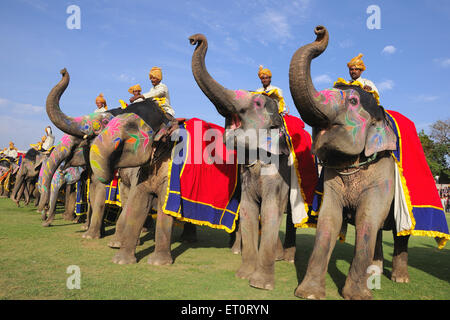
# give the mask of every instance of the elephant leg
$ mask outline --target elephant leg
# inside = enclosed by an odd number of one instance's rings
[[[65,193],[65,210],[63,214],[63,219],[69,221],[73,221],[74,217],[73,203],[77,202],[76,201],[76,195],[73,191],[72,193],[73,185],[69,184],[66,184]]]
[[[394,229],[393,233],[394,239],[394,245],[393,264],[391,280],[395,282],[404,283],[408,283],[410,280],[408,270],[408,245],[409,235],[405,236],[397,236],[397,233]]]
[[[43,221],[42,227],[46,227],[50,226],[54,219],[56,211],[56,205],[58,197],[59,192],[62,185],[62,183],[54,183],[56,184],[52,184],[49,202],[49,208],[47,212],[47,218],[44,223]]]
[[[283,260],[287,261],[288,262],[294,263],[296,248],[296,229],[292,221],[292,212],[289,202],[288,204],[288,208],[286,218],[286,224],[284,244],[283,243],[284,251]]]
[[[285,209],[277,199],[273,198],[263,199],[261,206],[261,233],[259,249],[257,255],[256,271],[249,277],[249,284],[254,287],[269,290],[273,290],[275,283],[275,263],[277,256],[277,248],[281,248],[281,253],[284,253],[279,235],[279,230],[283,214]]]
[[[115,232],[112,238],[108,243],[108,246],[112,248],[119,248],[121,247],[121,243],[122,231],[124,228],[126,221],[126,216],[124,213],[126,205],[128,202],[130,188],[121,182],[120,183],[120,195],[122,207],[122,210],[116,223]]]
[[[383,230],[379,230],[377,234],[376,242],[375,246],[375,250],[372,264],[378,267],[380,271],[381,274],[383,270],[383,259],[384,261],[383,251],[382,240]]]
[[[14,198],[14,193],[11,194],[12,198],[12,199],[16,204],[19,208],[20,206],[20,201],[24,192],[25,187],[25,183],[22,183],[18,190],[18,191]]]
[[[96,181],[93,177],[91,180],[91,186],[93,186],[94,191],[93,195],[91,192],[91,198],[90,202],[92,209],[90,223],[88,230],[84,233],[82,237],[86,239],[98,239],[102,236],[103,222],[105,208],[106,190],[105,185],[100,183]]]
[[[342,209],[338,196],[331,190],[325,190],[325,195],[323,200],[322,207],[319,214],[315,239],[314,247],[309,259],[305,277],[295,291],[295,296],[310,299],[323,299],[326,297],[325,284],[325,278],[331,254],[335,246],[342,222]]]
[[[171,255],[171,238],[173,226],[173,217],[164,213],[162,209],[163,203],[165,197],[158,197],[158,208],[156,225],[155,238],[155,249],[153,253],[149,256],[148,260],[148,264],[157,265],[167,265],[173,263],[173,259]]]
[[[30,187],[30,182],[26,182],[28,183],[25,183],[24,192],[24,205],[27,206],[29,204],[30,200],[30,192],[29,185]]]
[[[242,242],[241,233],[241,229],[240,224],[238,219],[236,227],[234,232],[230,234],[230,240],[231,252],[234,254],[241,254],[241,246]]]
[[[38,190],[38,188],[34,187],[33,195],[35,199],[35,201],[34,206],[37,207],[39,206],[40,194]]]
[[[389,212],[390,205],[392,201],[392,194],[386,193],[384,189],[370,188],[360,198],[360,204],[356,211],[355,226],[356,231],[355,248],[355,254],[343,289],[342,294],[345,299],[372,299],[372,294],[368,284],[368,279],[371,274],[371,268],[374,256],[377,236]]]
[[[241,252],[242,262],[240,267],[236,273],[236,277],[244,279],[248,279],[256,269],[258,248],[259,232],[259,205],[249,197],[246,192],[243,192],[241,202],[239,227],[241,232],[242,248]]]
[[[149,210],[153,196],[146,191],[140,184],[136,187],[131,189],[130,192],[129,198],[121,215],[123,215],[125,220],[123,229],[122,230],[121,244],[119,250],[112,260],[114,263],[121,264],[129,264],[136,263],[135,250],[141,231],[143,225],[149,211]]]

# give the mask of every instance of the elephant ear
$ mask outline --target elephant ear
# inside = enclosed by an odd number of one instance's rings
[[[387,124],[385,120],[378,120],[369,127],[366,140],[365,149],[365,156],[369,157],[375,153],[387,150],[396,150],[397,137],[391,127]]]

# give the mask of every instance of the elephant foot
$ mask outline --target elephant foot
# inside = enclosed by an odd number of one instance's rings
[[[173,264],[173,259],[170,253],[164,252],[158,252],[160,253],[153,252],[149,257],[147,263],[153,265],[168,265]]]
[[[87,231],[89,229],[89,225],[85,223],[86,224],[82,225],[81,230],[83,231]]]
[[[101,237],[101,236],[99,231],[89,231],[89,230],[83,234],[82,237],[82,238],[87,239],[100,239]]]
[[[409,275],[408,271],[401,271],[395,270],[392,272],[391,279],[391,280],[397,283],[409,283],[410,281]]]
[[[290,263],[294,263],[295,259],[296,247],[292,247],[284,249],[284,253],[283,260],[288,262]]]
[[[112,262],[118,264],[134,264],[137,262],[134,253],[129,251],[126,251],[122,249],[113,257]]]
[[[268,290],[273,290],[274,288],[275,283],[274,274],[270,274],[259,272],[255,272],[250,276],[249,281],[249,285],[256,288]]]
[[[42,223],[42,226],[45,227],[49,227],[53,221],[53,219],[49,220],[48,220]]]
[[[371,291],[367,288],[367,285],[361,285],[353,281],[349,281],[347,280],[345,285],[342,291],[342,296],[347,300],[369,300],[373,299]]]
[[[235,275],[236,275],[236,277],[243,279],[249,279],[251,276],[255,271],[255,266],[243,263],[238,270]]]
[[[44,210],[43,210],[41,214],[41,220],[44,221],[47,219],[47,216]]]
[[[326,295],[325,294],[325,288],[316,284],[314,284],[303,281],[296,289],[294,295],[300,298],[308,299],[313,300],[321,300],[325,299]]]
[[[193,232],[189,231],[190,232],[185,232],[183,231],[181,235],[181,241],[185,243],[194,243],[198,241],[197,239],[197,235],[195,229]]]

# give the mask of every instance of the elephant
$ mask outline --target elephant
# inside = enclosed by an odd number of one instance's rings
[[[59,99],[69,84],[70,78],[69,74],[66,69],[60,71],[62,78],[58,84],[51,90],[47,98],[46,107],[47,114],[52,122],[62,131],[78,139],[87,140],[86,144],[83,148],[83,157],[77,157],[78,161],[87,165],[90,172],[90,200],[92,213],[89,228],[83,235],[84,238],[95,239],[101,237],[101,225],[103,220],[105,192],[105,184],[112,181],[113,171],[109,172],[113,166],[108,163],[104,168],[106,170],[99,175],[95,175],[98,170],[102,169],[101,162],[91,158],[93,153],[89,151],[91,147],[96,151],[97,146],[91,144],[94,139],[98,140],[97,136],[105,129],[109,122],[114,121],[108,127],[112,131],[116,130],[115,125],[119,116],[126,117],[139,117],[140,121],[149,123],[153,126],[163,123],[168,124],[171,120],[164,115],[160,109],[155,103],[150,101],[134,103],[130,105],[125,109],[120,108],[108,110],[107,112],[95,113],[75,118],[65,115],[61,110],[59,106]],[[144,141],[143,145],[147,145],[146,152],[140,160],[136,163],[126,163],[126,157],[127,153],[133,153],[135,147],[120,149],[122,155],[122,161],[115,167],[119,168],[138,167],[146,163],[150,159],[151,151],[151,142],[149,145]],[[120,172],[124,180],[131,181],[132,177],[125,177],[125,175],[134,174],[134,170],[127,170],[121,169]],[[120,185],[125,187],[121,190],[125,190],[127,185]],[[135,199],[133,204],[140,201]],[[152,139],[151,133],[148,139]],[[105,176],[106,171],[110,173]],[[148,210],[144,216],[147,217]],[[115,141],[112,146],[116,145]]]
[[[338,86],[318,92],[313,85],[310,73],[311,61],[322,53],[328,45],[329,35],[326,27],[318,26],[314,29],[317,36],[315,41],[299,48],[292,57],[289,70],[290,91],[295,105],[303,120],[313,128],[313,140],[312,151],[319,159],[323,167],[324,194],[319,212],[314,247],[309,260],[305,276],[295,291],[295,295],[302,298],[319,299],[325,298],[325,277],[332,252],[342,225],[348,221],[355,225],[356,234],[354,255],[342,293],[344,299],[371,299],[372,294],[367,285],[368,269],[372,264],[382,268],[381,230],[393,230],[394,240],[394,248],[392,280],[398,282],[409,282],[407,266],[408,256],[407,249],[409,236],[397,236],[393,215],[395,161],[390,153],[396,149],[397,139],[384,114],[382,107],[378,105],[372,94],[357,86]]]
[[[256,94],[243,90],[231,90],[224,87],[212,78],[205,67],[205,57],[208,46],[206,37],[202,34],[196,34],[189,37],[191,45],[196,45],[192,58],[192,72],[199,87],[225,119],[226,134],[224,139],[237,149],[245,150],[245,154],[240,161],[241,187],[241,198],[239,222],[241,231],[242,245],[242,263],[235,275],[240,278],[248,279],[250,286],[263,289],[272,290],[275,285],[275,263],[277,256],[277,247],[282,247],[278,236],[282,216],[288,210],[284,248],[284,259],[293,263],[296,249],[295,236],[295,230],[290,216],[289,193],[291,182],[291,167],[289,163],[289,147],[286,140],[282,115],[278,111],[278,105],[276,99],[262,94]],[[273,144],[278,144],[278,150],[266,148],[263,133],[275,129],[276,135],[271,137]],[[257,132],[255,135],[259,145],[251,145],[249,139],[244,139],[253,132]],[[254,161],[250,160],[249,155],[253,150],[258,150],[258,156]],[[261,225],[261,233],[259,242],[259,225]],[[270,154],[269,162],[265,157]],[[310,169],[316,170],[315,166]]]
[[[53,222],[55,214],[56,208],[56,204],[58,197],[59,192],[62,186],[66,184],[66,191],[65,212],[63,215],[66,220],[73,221],[73,214],[76,202],[76,196],[75,192],[71,192],[71,186],[77,182],[82,178],[82,174],[86,168],[82,166],[64,168],[63,163],[54,174],[52,179],[50,191],[49,208],[46,214],[46,219],[42,226],[49,226]]]
[[[48,155],[42,152],[36,150],[31,147],[26,153],[22,160],[20,167],[17,173],[14,188],[11,197],[15,203],[19,206],[19,202],[21,198],[23,193],[25,194],[25,203],[28,204],[30,199],[30,194],[37,179],[41,168],[42,163],[47,159]]]
[[[45,219],[46,215],[45,209],[49,202],[51,181],[57,169],[64,160],[67,164],[83,140],[74,136],[68,134],[64,134],[60,141],[56,145],[46,160],[42,165],[39,173],[39,177],[37,187],[40,193],[39,203],[37,211],[42,214],[43,220]]]
[[[8,157],[2,157],[0,160],[0,197],[8,197],[12,195],[12,191],[11,189],[14,185],[16,175],[19,169],[15,159]]]

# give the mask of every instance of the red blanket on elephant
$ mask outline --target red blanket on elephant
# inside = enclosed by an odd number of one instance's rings
[[[445,214],[432,173],[427,163],[420,140],[413,122],[398,112],[388,110],[387,113],[389,119],[393,125],[394,130],[398,137],[397,148],[393,153],[397,165],[396,172],[396,179],[395,212],[397,231],[399,235],[418,235],[436,237],[440,248],[443,247],[450,238]]]
[[[237,159],[235,150],[228,150],[223,142],[224,128],[193,117],[179,125],[179,137],[173,152],[168,174],[169,179],[166,197],[163,207],[163,211],[183,221],[187,221],[199,225],[207,225],[214,228],[223,229],[229,232],[234,231],[239,209],[240,197],[240,187],[238,181]]]

